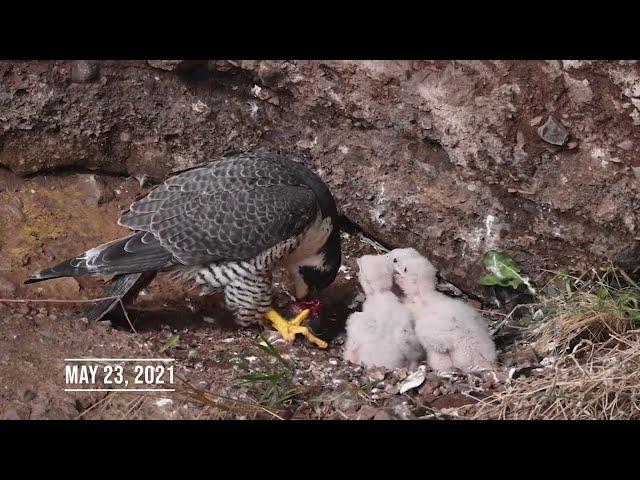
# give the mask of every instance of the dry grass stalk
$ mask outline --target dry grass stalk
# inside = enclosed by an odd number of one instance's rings
[[[554,359],[550,365],[534,370],[528,377],[513,379],[505,391],[494,393],[465,411],[465,418],[483,419],[640,419],[640,288],[622,272],[611,270],[607,272],[608,282],[597,276],[590,282],[582,282],[579,291],[566,290],[563,295],[547,300],[546,308],[552,313],[529,331],[529,339],[541,355]]]
[[[212,410],[217,411],[219,419],[224,417],[224,412],[249,418],[269,418],[283,420],[283,418],[271,410],[258,404],[253,404],[213,393],[209,391],[194,386],[182,378],[178,377],[182,384],[176,386],[176,392],[193,402],[194,401],[202,405],[208,410]]]

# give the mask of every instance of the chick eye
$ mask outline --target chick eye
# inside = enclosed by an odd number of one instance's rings
[[[407,268],[405,266],[404,270],[405,274],[407,272]]]
[[[393,261],[393,263],[397,263],[397,258],[394,258]]]

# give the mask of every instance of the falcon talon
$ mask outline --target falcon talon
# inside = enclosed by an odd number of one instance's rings
[[[305,319],[309,317],[311,310],[309,309],[304,309],[293,318],[290,322],[291,325],[300,326]]]
[[[315,344],[320,348],[324,349],[328,347],[328,343],[320,339],[311,333],[307,326],[301,326],[301,323],[310,315],[311,311],[306,309],[297,314],[295,318],[290,321],[288,321],[277,312],[272,309],[266,313],[266,318],[271,321],[274,327],[286,341],[292,342],[295,340],[295,336],[299,333],[301,334],[311,342]]]
[[[326,341],[322,340],[311,333],[308,327],[300,327],[304,329],[305,330],[300,332],[311,342],[317,345],[319,348],[324,349],[328,348],[328,344]]]

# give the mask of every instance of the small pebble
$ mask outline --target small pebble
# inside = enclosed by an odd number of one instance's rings
[[[93,62],[85,60],[82,60],[73,62],[71,73],[72,82],[77,83],[83,83],[90,82],[94,80],[98,77],[99,71],[98,65]]]
[[[36,398],[37,394],[34,390],[28,389],[24,389],[24,390],[20,392],[20,398],[21,396],[24,401],[30,401]]]
[[[618,148],[622,149],[627,151],[632,149],[633,145],[633,143],[630,139],[626,139],[618,144]]]
[[[561,146],[565,145],[569,137],[569,133],[565,127],[552,116],[550,115],[545,123],[539,127],[538,132],[539,136],[546,142],[555,145]]]
[[[21,418],[17,411],[14,409],[8,409],[4,414],[4,419],[7,420],[21,420]]]

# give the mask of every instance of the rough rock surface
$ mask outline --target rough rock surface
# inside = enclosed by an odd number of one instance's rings
[[[412,245],[428,255],[447,279],[469,294],[486,298],[487,291],[475,282],[482,275],[481,257],[488,248],[506,249],[532,274],[565,266],[579,268],[611,258],[637,243],[640,206],[640,63],[631,61],[170,61],[84,61],[0,62],[0,165],[43,186],[32,193],[5,171],[0,188],[0,216],[22,226],[23,245],[4,235],[0,252],[3,279],[13,281],[6,272],[22,271],[61,258],[43,240],[62,238],[62,231],[78,232],[78,239],[66,239],[67,250],[88,246],[91,241],[113,239],[118,210],[134,195],[135,185],[110,203],[104,186],[121,175],[152,182],[225,152],[263,145],[293,153],[313,163],[332,189],[344,214],[378,239],[394,246]],[[95,170],[97,177],[86,177],[82,187],[101,216],[87,227],[79,224],[80,212],[66,211],[66,223],[51,225],[35,208],[73,198],[77,178],[59,173],[68,170]],[[569,136],[565,146],[546,143],[537,132],[550,115],[563,125]],[[58,182],[56,190],[49,188],[51,178]]]

